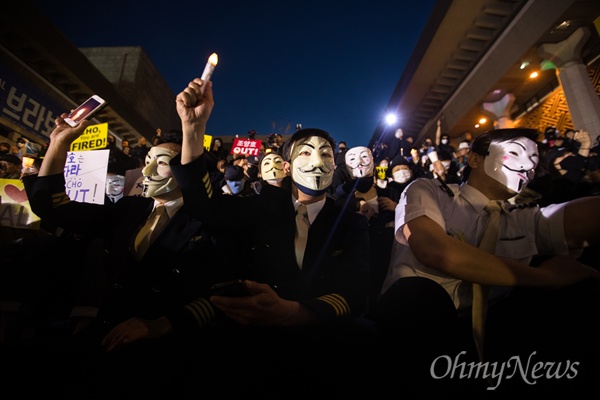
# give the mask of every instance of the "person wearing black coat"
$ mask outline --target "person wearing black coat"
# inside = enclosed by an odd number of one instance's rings
[[[250,295],[243,297],[214,296],[209,299],[231,319],[230,324],[224,325],[215,339],[217,343],[224,341],[244,347],[244,358],[269,361],[242,368],[244,376],[256,386],[263,376],[260,366],[278,365],[278,371],[271,370],[269,385],[276,387],[284,377],[293,376],[301,382],[306,379],[321,379],[332,385],[341,371],[358,373],[361,367],[357,360],[368,354],[374,333],[367,321],[361,319],[367,303],[369,267],[369,237],[366,217],[338,206],[325,194],[333,179],[335,142],[330,134],[320,129],[307,128],[296,131],[284,145],[283,158],[292,180],[291,190],[269,185],[264,186],[259,195],[248,197],[229,196],[218,193],[210,182],[202,144],[207,122],[213,106],[212,87],[197,77],[176,98],[184,139],[181,156],[173,160],[172,169],[181,187],[186,204],[193,205],[191,212],[213,229],[224,229],[237,239],[235,245],[248,249],[245,273],[239,276]],[[302,262],[298,261],[295,248],[296,208],[307,207],[310,228]],[[310,385],[300,384],[295,389],[314,390]],[[308,371],[303,368],[307,361],[312,366]],[[352,366],[345,363],[346,357],[353,361]]]

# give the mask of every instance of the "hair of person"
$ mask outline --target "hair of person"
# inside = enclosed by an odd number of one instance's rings
[[[269,154],[270,154],[270,152],[268,153],[263,153],[259,154],[258,159],[258,166],[260,167],[262,164],[263,159]]]
[[[321,137],[327,140],[331,144],[332,149],[336,149],[336,143],[333,137],[327,132],[323,130],[316,128],[305,128],[297,131],[285,142],[283,146],[283,150],[282,154],[285,161],[291,161],[291,154],[295,143],[303,139],[314,136]]]
[[[163,132],[160,137],[159,144],[166,143],[172,143],[181,145],[183,141],[183,134],[181,130],[173,129],[167,132]]]
[[[10,163],[14,165],[20,165],[22,164],[22,160],[17,156],[13,154],[7,153],[9,154],[1,154],[0,156],[0,160],[3,161]]]

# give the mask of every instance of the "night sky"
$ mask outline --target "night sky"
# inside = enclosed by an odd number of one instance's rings
[[[57,1],[33,0],[55,25],[76,47],[141,46],[176,94],[186,87],[189,81],[200,76],[211,53],[216,52],[220,59],[212,77],[215,105],[207,130],[212,136],[237,135],[244,138],[251,129],[261,134],[294,132],[296,124],[328,130],[337,141],[345,140],[350,147],[367,145],[379,121],[384,118],[387,104],[435,4],[435,0],[403,1],[315,1],[311,0],[247,1],[218,0],[213,2],[203,1],[77,1],[65,0]]]

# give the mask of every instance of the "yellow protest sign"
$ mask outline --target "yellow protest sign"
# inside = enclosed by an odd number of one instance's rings
[[[40,218],[35,215],[32,211],[22,182],[17,179],[0,179],[0,225],[7,227],[27,229],[39,229],[40,222]]]
[[[101,149],[107,146],[108,128],[108,123],[104,123],[102,124],[92,125],[88,126],[82,135],[71,144],[70,151],[84,151]]]
[[[203,141],[204,148],[208,151],[210,151],[210,148],[212,140],[212,136],[205,133],[204,138],[204,143]]]

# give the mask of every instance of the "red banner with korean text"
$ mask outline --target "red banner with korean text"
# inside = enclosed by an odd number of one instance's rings
[[[259,156],[261,147],[262,140],[243,139],[235,138],[230,153],[234,155],[240,154],[246,156],[246,157],[251,156]]]

